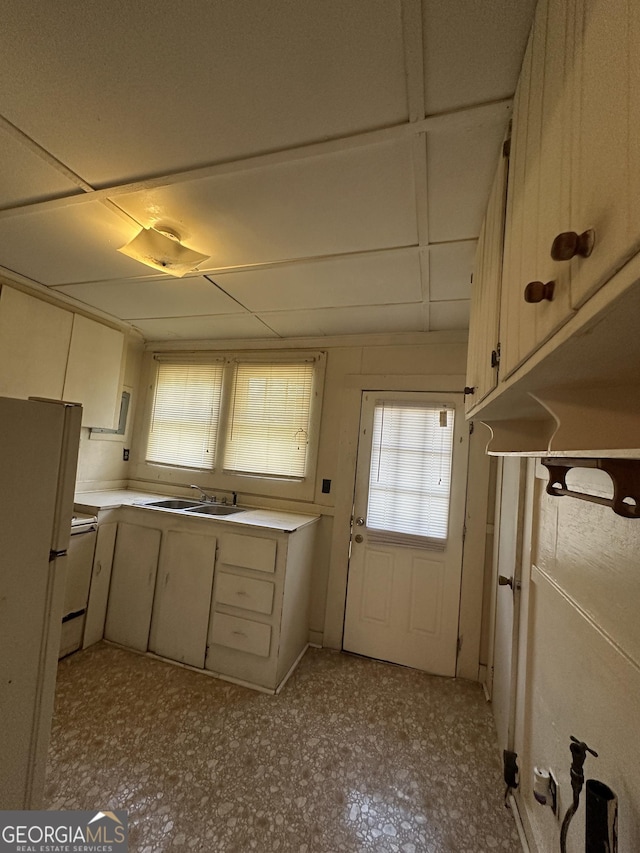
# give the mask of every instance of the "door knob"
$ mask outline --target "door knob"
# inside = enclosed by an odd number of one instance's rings
[[[498,584],[501,586],[509,586],[513,590],[519,590],[521,587],[521,582],[517,580],[513,577],[507,577],[503,575],[498,575]]]
[[[357,534],[355,537],[355,542],[358,543],[362,543],[363,541],[363,537],[361,534]]]
[[[550,254],[553,260],[558,261],[567,261],[576,256],[589,257],[592,252],[595,242],[595,230],[589,229],[580,234],[573,232],[563,232],[557,235],[553,241]]]
[[[528,303],[539,303],[545,300],[552,301],[556,282],[552,281],[545,283],[539,281],[535,281],[527,284],[524,291],[524,300]]]
[[[356,525],[359,526],[363,526],[365,522],[364,518],[362,517],[357,517],[355,520]]]

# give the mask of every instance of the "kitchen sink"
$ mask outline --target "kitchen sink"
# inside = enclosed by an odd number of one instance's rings
[[[187,511],[191,512],[215,516],[224,516],[244,511],[239,507],[230,506],[215,504],[206,504],[208,505],[195,506]]]
[[[143,504],[148,507],[154,507],[179,510],[198,506],[200,502],[181,499],[163,499],[165,500],[154,501]]]

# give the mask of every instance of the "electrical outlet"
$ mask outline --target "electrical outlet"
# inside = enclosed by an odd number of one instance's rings
[[[554,815],[559,816],[558,784],[555,776],[553,770],[549,769],[549,782],[550,804]]]
[[[129,449],[125,448],[123,450],[123,461],[128,461],[129,459],[129,453],[130,453]]]

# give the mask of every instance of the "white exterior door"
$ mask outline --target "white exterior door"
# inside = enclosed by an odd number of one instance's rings
[[[362,404],[343,648],[347,651],[416,668],[436,674],[455,676],[456,666],[466,478],[468,454],[468,429],[464,421],[461,395],[364,392]]]

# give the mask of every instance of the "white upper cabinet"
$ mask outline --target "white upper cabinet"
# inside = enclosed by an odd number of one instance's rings
[[[634,414],[640,344],[630,327],[638,313],[640,262],[640,3],[626,0],[539,0],[515,96],[505,224],[505,237],[498,335],[501,347],[498,385],[492,391],[474,361],[494,346],[495,322],[478,310],[471,315],[468,385],[480,386],[468,404],[469,415],[480,416],[493,427],[495,452],[627,450],[637,445],[637,427],[614,436],[610,429],[594,434],[599,411]],[[482,300],[484,257],[481,249],[474,275],[474,301]],[[625,401],[620,412],[613,399]],[[500,429],[506,442],[495,441]]]
[[[570,267],[553,261],[549,252],[556,234],[568,229],[570,189],[571,98],[566,57],[569,39],[568,5],[566,0],[540,0],[524,60],[516,96],[509,179],[509,200],[506,228],[501,335],[501,374],[504,379],[556,331],[571,315]]]
[[[73,314],[13,288],[2,286],[0,294],[0,396],[26,399],[31,396],[61,399],[64,383],[73,319]]]
[[[116,426],[121,393],[121,379],[125,342],[123,333],[77,314],[73,317],[73,327],[63,394],[64,399],[83,404],[82,426],[112,428]]]
[[[506,185],[508,160],[505,151],[498,167],[478,242],[472,289],[471,314],[467,369],[467,388],[465,400],[466,412],[471,409],[496,387],[498,379],[499,349],[499,308],[502,267]]]
[[[591,257],[576,256],[572,261],[572,303],[577,308],[612,276],[639,249],[638,198],[640,191],[640,175],[637,168],[640,125],[640,78],[638,72],[638,55],[640,51],[640,39],[638,3],[625,0],[575,0],[575,57],[575,88],[572,99],[573,114],[572,183],[571,219],[565,230],[580,234],[589,229],[595,230],[595,243]]]
[[[20,398],[35,396],[81,403],[83,407],[82,425],[86,427],[114,428],[119,414],[126,342],[124,333],[95,321],[56,306],[9,286],[2,285],[0,289],[0,396]]]

